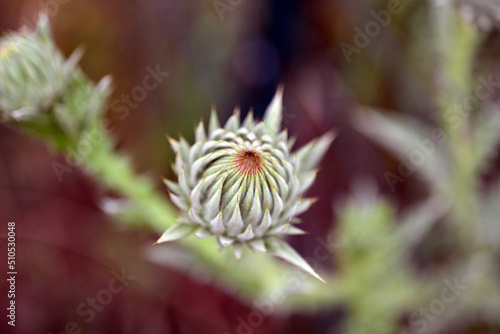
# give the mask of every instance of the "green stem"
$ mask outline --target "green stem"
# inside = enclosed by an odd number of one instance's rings
[[[450,2],[441,2],[434,4],[432,21],[434,25],[435,37],[434,44],[437,67],[435,84],[436,104],[442,127],[446,130],[448,137],[447,145],[453,162],[450,172],[450,183],[452,187],[446,195],[454,201],[453,218],[456,222],[457,232],[460,237],[462,246],[466,248],[470,247],[470,237],[474,232],[474,223],[477,205],[476,190],[476,183],[477,177],[472,158],[474,149],[470,133],[470,116],[466,114],[464,103],[470,93],[473,61],[479,38],[476,30],[465,22]],[[460,123],[450,122],[447,118],[451,113],[455,118],[460,117]]]
[[[104,139],[97,144],[89,155],[85,157],[85,168],[108,189],[116,192],[123,196],[128,202],[122,213],[118,212],[117,217],[127,223],[146,227],[158,231],[162,231],[175,223],[176,219],[176,214],[175,210],[172,206],[165,198],[156,191],[155,186],[147,177],[137,176],[132,167],[129,159],[114,152],[111,144],[107,136],[103,136]]]

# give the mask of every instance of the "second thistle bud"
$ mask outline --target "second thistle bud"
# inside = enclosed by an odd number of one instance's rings
[[[2,118],[7,121],[28,119],[39,116],[55,102],[59,97],[63,95],[70,79],[70,75],[74,68],[76,58],[65,61],[62,55],[53,44],[47,17],[41,16],[36,31],[30,31],[25,28],[20,32],[7,35],[0,40],[0,73],[2,77],[0,84],[0,108]]]
[[[87,78],[77,64],[82,52],[74,52],[70,58],[66,59],[54,44],[47,16],[42,14],[35,30],[30,30],[25,27],[18,32],[13,32],[0,39],[0,117],[3,121],[19,125],[55,143],[57,147],[72,143],[77,143],[82,132],[98,124],[107,98],[109,94],[110,78],[106,77],[97,85]]]

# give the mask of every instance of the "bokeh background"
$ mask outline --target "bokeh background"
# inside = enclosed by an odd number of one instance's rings
[[[305,257],[313,253],[317,238],[336,228],[335,206],[344,199],[354,185],[368,181],[390,200],[398,212],[424,198],[428,191],[417,175],[409,177],[392,191],[384,176],[385,171],[396,170],[400,161],[355,129],[350,116],[362,105],[394,110],[432,124],[434,111],[425,65],[432,69],[428,43],[418,35],[429,27],[428,3],[424,1],[403,1],[402,11],[365,47],[347,59],[340,46],[343,41],[352,45],[358,28],[373,19],[369,11],[387,8],[387,1],[364,0],[264,1],[96,0],[0,0],[0,31],[4,33],[35,22],[37,13],[43,10],[49,12],[56,42],[66,56],[81,45],[86,50],[80,66],[95,82],[108,73],[113,77],[114,89],[107,116],[115,127],[112,133],[118,151],[130,156],[137,171],[154,179],[159,189],[167,195],[158,175],[173,177],[170,164],[175,157],[163,135],[184,135],[189,141],[195,137],[193,127],[201,118],[208,119],[211,105],[215,105],[222,120],[227,119],[237,104],[245,115],[251,107],[261,116],[279,84],[285,86],[283,126],[298,137],[296,148],[332,128],[340,134],[326,155],[316,182],[308,193],[322,199],[303,215],[303,227],[310,235],[290,238],[292,245]],[[64,162],[64,157],[51,151],[41,143],[10,127],[0,124],[0,209],[1,235],[5,236],[7,221],[17,222],[17,325],[14,332],[4,319],[0,322],[0,333],[61,333],[69,321],[75,321],[84,333],[236,333],[240,318],[252,313],[252,306],[211,282],[152,262],[144,254],[159,235],[144,230],[127,228],[105,215],[98,206],[106,191],[78,167],[59,181],[51,166],[54,161]],[[269,315],[253,333],[339,333],[347,310],[338,304],[316,312],[279,312]],[[136,278],[87,324],[76,312],[77,307],[106,287],[113,276],[111,269],[122,269]],[[148,66],[170,73],[160,85],[126,112],[116,107],[125,105],[121,98],[143,82]],[[499,34],[492,20],[485,17],[482,22],[489,27],[477,58],[494,73],[498,72]],[[438,242],[418,256],[421,263],[449,261],[447,247]],[[448,333],[500,333],[500,329],[475,324],[452,328]],[[498,178],[499,158],[493,158],[480,183],[485,187]],[[4,300],[8,287],[3,278],[0,287],[0,300]],[[336,271],[335,264],[328,263],[323,270]],[[5,255],[5,242],[2,238],[1,249]]]

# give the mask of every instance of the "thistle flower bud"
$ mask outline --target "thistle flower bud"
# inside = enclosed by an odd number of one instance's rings
[[[2,79],[0,83],[0,117],[3,121],[13,123],[49,141],[57,148],[64,147],[70,144],[78,143],[83,132],[97,126],[100,122],[106,101],[110,93],[111,78],[106,76],[96,85],[86,77],[77,64],[81,56],[81,51],[77,50],[66,60],[54,44],[47,16],[42,13],[35,30],[31,31],[25,27],[19,32],[11,33],[0,39],[0,72]]]
[[[24,27],[21,31],[8,34],[0,40],[0,71],[2,78],[0,82],[0,110],[2,119],[6,121],[17,121],[40,116],[42,112],[46,110],[59,98],[63,95],[70,79],[70,75],[74,68],[79,57],[77,52],[66,62],[53,43],[47,16],[41,14],[36,31],[31,31]]]
[[[293,154],[290,151],[294,141],[288,138],[287,130],[279,132],[282,114],[282,92],[278,91],[267,111],[263,122],[255,122],[251,112],[242,124],[238,111],[230,118],[222,129],[213,110],[207,133],[202,122],[196,128],[195,144],[190,145],[182,138],[178,141],[168,138],[176,154],[176,160],[173,169],[178,178],[178,182],[163,180],[169,189],[172,202],[182,211],[177,224],[166,231],[159,239],[158,243],[175,240],[193,234],[200,238],[215,236],[219,248],[231,246],[236,257],[241,258],[243,245],[262,252],[268,252],[293,263],[317,278],[321,279],[313,270],[282,238],[287,235],[304,234],[295,224],[300,221],[295,217],[308,209],[315,199],[301,197],[312,184],[316,176],[316,167],[335,137],[330,132]]]

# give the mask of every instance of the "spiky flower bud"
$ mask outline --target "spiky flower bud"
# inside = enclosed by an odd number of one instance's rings
[[[241,125],[238,111],[229,119],[223,129],[219,125],[216,114],[212,113],[207,135],[201,121],[196,130],[196,142],[191,146],[182,138],[178,141],[168,138],[177,156],[173,168],[179,182],[165,180],[172,202],[182,211],[178,224],[167,230],[157,242],[171,241],[194,233],[199,239],[215,235],[219,248],[231,246],[236,257],[240,259],[243,245],[258,251],[271,253],[296,265],[319,278],[309,265],[289,246],[282,239],[285,235],[303,234],[303,231],[294,226],[298,221],[295,217],[307,210],[315,200],[311,198],[302,198],[303,193],[310,187],[316,176],[316,167],[335,137],[329,132],[320,139],[309,144],[294,154],[290,153],[294,140],[289,139],[286,130],[279,133],[282,114],[282,94],[279,90],[267,111],[263,122],[254,122],[251,112]]]
[[[42,15],[34,32],[25,28],[20,32],[11,33],[0,40],[0,72],[2,76],[0,83],[0,108],[2,112],[2,117],[7,120],[11,118],[18,119],[31,115],[35,115],[41,111],[47,109],[56,99],[62,95],[70,79],[70,73],[74,69],[75,61],[66,62],[61,54],[53,44],[47,17]]]
[[[3,121],[22,125],[27,128],[46,134],[62,130],[66,135],[76,139],[79,133],[93,122],[97,121],[97,114],[103,111],[104,102],[109,94],[110,78],[106,77],[95,87],[77,65],[81,55],[80,51],[74,52],[67,61],[54,44],[48,18],[45,14],[41,14],[35,30],[30,30],[25,26],[18,32],[10,33],[0,39],[0,72],[2,79],[0,83],[0,116]]]

